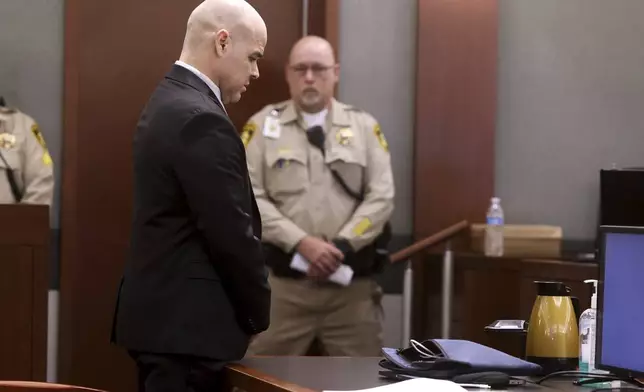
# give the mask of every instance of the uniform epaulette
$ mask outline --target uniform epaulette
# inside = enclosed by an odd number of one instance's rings
[[[270,105],[270,112],[276,111],[274,112],[280,113],[285,110],[288,105],[288,101],[284,101],[282,102]]]
[[[17,111],[15,108],[0,106],[0,113],[5,114],[13,114],[17,112]]]
[[[358,112],[362,112],[362,109],[358,108],[354,106],[348,105],[346,105],[345,108],[346,111]]]

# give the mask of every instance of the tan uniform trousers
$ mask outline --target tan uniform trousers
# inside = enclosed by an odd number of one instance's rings
[[[250,346],[247,355],[284,355],[299,356],[306,355],[315,337],[323,346],[324,353],[330,356],[380,356],[382,345],[382,323],[383,313],[381,304],[382,290],[373,279],[356,279],[347,288],[331,283],[318,283],[310,281],[276,277],[271,274],[269,280],[272,289],[271,320],[269,329],[257,336]]]

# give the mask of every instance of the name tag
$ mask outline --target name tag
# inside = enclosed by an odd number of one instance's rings
[[[263,135],[268,138],[274,139],[278,139],[281,134],[281,127],[279,123],[279,119],[275,117],[271,116],[267,116],[264,123],[263,131]]]

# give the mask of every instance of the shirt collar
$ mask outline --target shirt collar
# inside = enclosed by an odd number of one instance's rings
[[[187,69],[193,73],[197,76],[203,81],[205,82],[215,95],[223,107],[223,104],[221,97],[221,92],[219,88],[211,79],[196,68],[182,61],[178,60],[174,62],[175,64]]]
[[[346,113],[348,106],[339,102],[334,98],[332,98],[329,110],[330,118],[332,124],[338,126],[350,126],[350,120]],[[294,121],[298,119],[297,109],[294,102],[290,100],[280,116],[280,123],[285,124]]]

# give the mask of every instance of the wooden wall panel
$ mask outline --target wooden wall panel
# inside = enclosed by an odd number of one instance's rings
[[[122,392],[135,391],[134,366],[124,351],[109,344],[111,325],[117,287],[127,251],[131,214],[131,143],[136,121],[151,91],[179,56],[188,14],[201,0],[66,0],[65,5],[65,86],[64,109],[64,152],[61,221],[61,330],[59,378],[62,382]],[[301,0],[280,0],[280,7],[275,7],[275,0],[251,0],[267,22],[268,40],[265,58],[260,61],[260,79],[253,83],[240,102],[227,108],[239,130],[248,117],[264,105],[288,98],[288,90],[284,78],[284,67],[290,47],[301,35]]]
[[[418,0],[418,63],[417,74],[415,147],[414,232],[417,236],[425,236],[464,219],[474,222],[482,221],[494,187],[494,142],[496,107],[497,37],[497,0]]]
[[[487,206],[494,191],[495,141],[495,128],[497,89],[497,51],[498,9],[497,0],[418,0],[417,74],[414,167],[414,236],[419,240],[463,219],[473,222],[483,222]],[[428,294],[421,280],[415,280],[415,299],[427,298]],[[424,274],[427,260],[419,260],[415,265],[417,279]],[[422,331],[422,321],[414,316],[414,331]]]
[[[251,0],[250,3],[254,5],[266,22],[268,33],[268,39],[264,57],[259,63],[260,78],[251,84],[239,103],[227,107],[229,114],[240,132],[243,124],[266,104],[289,98],[288,86],[285,81],[285,67],[292,44],[301,37],[302,4],[301,0],[280,0],[280,7],[275,7],[275,0]]]
[[[0,222],[11,223],[0,226],[0,314],[2,318],[0,325],[0,380],[19,380],[46,381],[47,335],[47,308],[50,238],[49,207],[40,205],[0,205]]]

